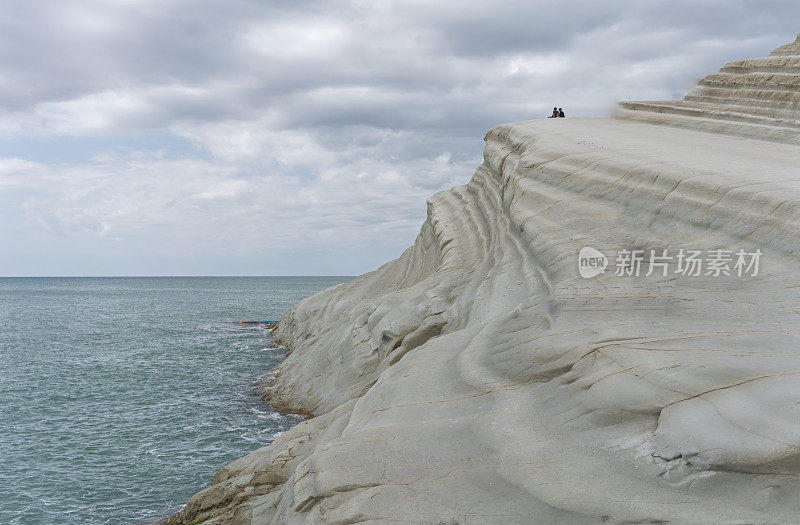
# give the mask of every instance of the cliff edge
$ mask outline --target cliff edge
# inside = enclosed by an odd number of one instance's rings
[[[428,200],[428,216],[413,247],[380,269],[307,298],[288,311],[272,334],[290,351],[269,385],[272,403],[316,415],[283,434],[276,442],[228,465],[170,521],[174,523],[532,523],[794,523],[800,513],[800,278],[798,258],[800,231],[800,38],[767,57],[730,63],[681,102],[623,103],[616,119],[546,119],[498,126],[487,132],[484,161],[468,184],[436,194]],[[657,256],[694,251],[731,253],[729,275],[703,267],[696,276],[670,264],[645,275]],[[581,277],[578,254],[588,246],[607,256],[644,253],[641,273],[632,265],[611,265],[591,278]],[[744,274],[734,266],[737,252],[750,255]],[[753,268],[753,254],[761,254],[760,267]]]

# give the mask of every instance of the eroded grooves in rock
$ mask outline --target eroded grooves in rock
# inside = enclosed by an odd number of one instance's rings
[[[765,58],[734,62],[707,78],[686,100],[660,112],[666,102],[631,106],[625,119],[546,119],[495,127],[487,133],[484,161],[468,184],[436,194],[428,202],[428,216],[413,247],[382,268],[300,302],[284,316],[273,333],[291,352],[276,372],[270,392],[275,404],[317,414],[268,446],[225,467],[172,522],[332,523],[381,522],[456,523],[788,523],[800,516],[800,270],[800,152],[797,114],[798,42]],[[759,275],[739,278],[661,276],[617,277],[611,270],[590,280],[578,276],[576,255],[585,245],[601,249],[722,249],[764,252]]]

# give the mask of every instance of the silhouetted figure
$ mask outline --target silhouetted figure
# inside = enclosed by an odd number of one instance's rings
[[[562,118],[566,117],[565,116],[565,115],[562,108],[558,108],[558,110],[557,117]]]
[[[559,116],[558,111],[559,110],[555,107],[554,106],[552,115],[549,117],[547,118],[556,118]]]

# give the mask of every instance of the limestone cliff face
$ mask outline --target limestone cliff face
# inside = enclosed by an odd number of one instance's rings
[[[484,161],[468,184],[435,195],[428,202],[428,216],[413,247],[380,269],[306,299],[288,311],[273,333],[291,352],[275,373],[269,392],[274,404],[316,414],[268,446],[221,469],[207,490],[195,495],[172,522],[306,523],[408,522],[425,523],[616,523],[668,521],[675,523],[788,523],[800,516],[800,291],[800,127],[784,124],[797,112],[797,83],[800,44],[795,42],[762,59],[729,63],[719,75],[736,77],[732,87],[704,84],[682,103],[698,111],[663,123],[655,106],[631,108],[619,119],[550,119],[498,126],[487,133]],[[589,280],[578,275],[578,252],[587,245],[604,251],[717,249],[763,253],[759,275],[729,276],[667,274],[616,276],[613,267]],[[750,124],[725,118],[744,112],[752,98],[785,120]],[[753,93],[741,75],[766,75]],[[689,97],[720,97],[714,103]]]

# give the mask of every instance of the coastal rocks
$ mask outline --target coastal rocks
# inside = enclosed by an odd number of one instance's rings
[[[737,76],[730,88],[714,85],[715,113],[700,105],[668,122],[648,107],[613,119],[549,119],[497,126],[487,133],[484,160],[469,183],[430,197],[427,218],[414,245],[398,259],[352,281],[328,289],[295,305],[281,320],[272,335],[290,350],[268,389],[271,403],[316,414],[269,445],[227,466],[170,521],[174,523],[392,523],[790,523],[800,514],[800,214],[800,129],[782,123],[746,122],[716,118],[752,97],[789,118],[797,108],[790,98],[766,93],[778,90],[800,96],[789,84],[763,86],[751,94]],[[732,259],[726,275],[705,267],[695,276],[671,265],[647,274],[658,256],[681,251],[762,253],[761,265],[738,276]],[[610,258],[641,249],[643,271],[612,263],[592,279],[580,277],[578,255],[587,245]],[[800,48],[797,43],[777,49],[770,59],[728,64],[727,69],[757,68],[759,74],[794,76]]]
[[[271,330],[277,327],[278,321],[241,321],[241,324],[250,326],[252,325],[259,326]]]

